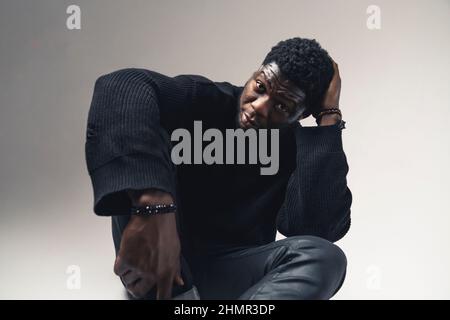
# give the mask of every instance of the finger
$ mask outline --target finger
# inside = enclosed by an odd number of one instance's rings
[[[136,280],[141,278],[136,272],[130,271],[121,276],[121,278],[124,284],[127,286],[136,281]]]
[[[180,274],[177,274],[174,280],[175,280],[175,282],[177,285],[184,286],[184,282]]]
[[[178,264],[176,274],[174,280],[176,284],[180,286],[184,286],[184,282],[181,276],[181,264]]]
[[[336,61],[330,56],[331,62],[332,60],[333,65],[337,65]]]
[[[172,294],[172,291],[173,277],[164,277],[157,282],[157,300],[166,299],[170,299]]]
[[[339,75],[339,69],[337,64],[333,59],[333,64],[334,74],[335,76]]]
[[[127,287],[128,292],[138,299],[145,297],[150,290],[154,287],[154,282],[150,281],[147,279],[143,278],[139,278],[139,279],[132,283]]]
[[[123,275],[131,270],[123,261],[119,255],[116,259],[114,265],[114,273],[119,276],[123,276]]]
[[[141,295],[141,291],[140,286],[144,279],[140,278],[131,283],[126,286],[127,291],[135,298],[138,299],[142,297]]]

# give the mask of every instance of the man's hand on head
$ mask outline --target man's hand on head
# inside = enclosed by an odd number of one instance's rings
[[[334,73],[327,90],[325,94],[321,104],[320,111],[333,108],[334,109],[339,109],[339,103],[341,88],[341,80],[337,63],[332,61],[333,65]],[[320,119],[320,126],[332,125],[337,123],[341,118],[340,114],[334,113],[324,114]]]
[[[114,266],[114,271],[121,279],[130,294],[137,298],[143,298],[155,285],[157,288],[157,299],[170,299],[172,294],[172,287],[174,282],[179,285],[184,285],[180,271],[180,243],[176,226],[176,217],[174,212],[147,216],[132,216],[122,235],[121,245]],[[140,194],[129,193],[134,205],[140,205],[165,204],[172,203],[172,199],[169,194],[158,191],[151,190]]]

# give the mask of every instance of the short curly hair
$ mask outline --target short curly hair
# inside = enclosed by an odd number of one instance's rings
[[[303,90],[306,94],[305,103],[306,108],[302,115],[305,117],[317,113],[322,98],[328,87],[334,73],[333,68],[332,60],[327,51],[321,47],[319,43],[314,39],[308,39],[297,37],[278,42],[279,43],[272,48],[263,61],[263,65],[273,62],[277,63],[283,76]]]

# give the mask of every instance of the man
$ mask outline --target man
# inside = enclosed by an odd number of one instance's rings
[[[214,82],[198,75],[184,75],[169,77],[153,71],[138,69],[124,69],[102,76],[97,80],[88,119],[86,150],[86,160],[94,191],[94,210],[97,215],[112,215],[113,236],[117,254],[114,269],[132,297],[154,299],[240,299],[330,299],[344,282],[347,258],[333,242],[343,237],[350,227],[350,208],[352,197],[346,182],[348,167],[342,146],[341,131],[344,127],[339,107],[340,79],[338,68],[325,50],[314,40],[293,38],[279,43],[271,49],[260,67],[242,88],[226,82]],[[171,160],[171,134],[181,127],[193,133],[195,121],[201,121],[204,128],[253,130],[276,129],[279,133],[279,170],[274,175],[260,175],[260,164],[174,164]],[[318,127],[302,127],[298,121],[312,114],[316,119]],[[286,238],[275,242],[277,228]]]

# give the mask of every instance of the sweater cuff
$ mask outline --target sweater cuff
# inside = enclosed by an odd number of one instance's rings
[[[102,216],[117,215],[125,215],[130,213],[131,205],[131,201],[127,193],[127,189],[134,189],[139,190],[153,188],[170,193],[175,200],[175,177],[174,170],[161,161],[156,161],[153,156],[146,154],[129,154],[117,158],[94,170],[90,174],[94,192],[94,212],[98,215]]]
[[[306,127],[300,126],[295,129],[295,133],[297,146],[298,150],[302,150],[304,152],[343,152],[342,137],[342,128],[338,122],[337,124],[328,126],[318,126]]]
[[[348,232],[351,226],[351,221],[350,210],[343,218],[341,221],[334,222],[330,223],[330,227],[327,228],[322,225],[308,226],[302,226],[303,231],[302,234],[307,235],[311,235],[320,237],[325,239],[331,242],[336,242],[343,238]]]

